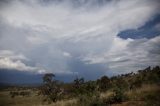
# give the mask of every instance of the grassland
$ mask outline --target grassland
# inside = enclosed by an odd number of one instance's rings
[[[76,98],[74,98],[63,100],[58,101],[55,103],[53,103],[43,102],[43,96],[39,95],[37,95],[37,91],[33,90],[35,91],[30,90],[31,94],[28,96],[17,96],[13,98],[10,95],[11,88],[9,89],[4,89],[0,91],[0,106],[78,106],[80,105]],[[128,100],[119,104],[113,104],[110,106],[160,106],[160,86],[158,85],[143,85],[142,87],[137,89],[126,91],[125,94],[127,95],[128,99]],[[100,95],[102,99],[106,99],[111,95],[114,93],[112,91],[108,91],[106,92],[100,94]]]
[[[43,102],[43,96],[39,95],[36,95],[38,94],[34,91],[31,91],[31,95],[27,96],[17,96],[13,98],[10,96],[10,89],[6,90],[1,90],[0,93],[0,106],[65,106],[67,104],[72,104],[76,102],[76,100],[74,99],[66,100],[58,101],[55,103],[51,103],[51,104],[47,102]]]

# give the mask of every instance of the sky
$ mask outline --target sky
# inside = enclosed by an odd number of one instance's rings
[[[138,70],[143,69],[149,66],[153,66],[160,65],[160,1],[158,0],[0,0],[0,82],[35,82],[39,78],[33,76],[46,73],[54,73],[60,79],[66,81],[71,81],[76,76],[83,77],[87,80],[94,80],[104,75],[110,76],[132,72],[136,72]]]

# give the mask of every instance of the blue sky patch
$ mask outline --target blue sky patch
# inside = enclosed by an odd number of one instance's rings
[[[156,15],[153,19],[149,21],[144,25],[141,27],[137,29],[129,29],[121,32],[117,35],[120,36],[121,38],[128,39],[126,38],[138,39],[145,38],[149,38],[149,39],[160,35],[160,30],[158,26],[158,25],[160,26],[160,19],[160,15]]]

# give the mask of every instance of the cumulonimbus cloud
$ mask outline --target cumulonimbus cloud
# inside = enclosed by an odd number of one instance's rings
[[[144,25],[148,21],[152,19],[156,14],[159,14],[159,10],[160,4],[157,0],[133,0],[135,1],[127,0],[119,0],[117,1],[113,0],[109,1],[101,0],[101,3],[98,3],[98,0],[85,0],[81,3],[80,1],[75,3],[74,0],[70,0],[58,2],[57,0],[52,1],[48,1],[36,0],[34,2],[30,0],[14,0],[10,2],[4,2],[5,0],[0,2],[1,3],[0,12],[0,50],[9,50],[18,53],[22,54],[29,59],[33,67],[43,67],[48,70],[55,73],[61,72],[65,73],[70,73],[77,70],[70,70],[72,66],[68,64],[77,59],[85,64],[104,64],[105,62],[106,71],[108,70],[117,72],[118,69],[126,71],[129,69],[137,69],[137,67],[143,67],[151,63],[156,60],[156,62],[154,63],[159,63],[159,60],[153,59],[153,53],[146,48],[154,48],[157,43],[153,44],[149,42],[155,39],[160,39],[157,37],[150,40],[146,39],[144,46],[142,42],[138,45],[134,44],[134,42],[141,42],[141,40],[131,39],[123,39],[118,37],[117,34],[121,31],[128,29],[136,29]],[[141,56],[141,60],[145,63],[138,65],[140,61],[133,61],[137,56]],[[121,68],[126,66],[125,61],[133,65],[128,65],[128,68]],[[132,48],[137,48],[133,53]],[[13,62],[12,60],[8,59],[7,62]],[[144,53],[144,55],[141,54],[142,50]],[[160,54],[156,54],[157,58]],[[15,61],[14,64],[18,64]],[[155,66],[156,64],[150,64]],[[146,61],[148,63],[145,65]]]

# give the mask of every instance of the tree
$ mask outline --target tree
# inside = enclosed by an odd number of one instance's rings
[[[97,81],[98,87],[99,85],[99,90],[102,91],[106,91],[110,86],[110,80],[107,76],[103,76],[103,77],[100,78],[102,79],[98,79]]]
[[[80,88],[80,87],[84,82],[84,78],[79,78],[81,79],[77,78],[74,80],[74,84],[75,88],[78,88],[76,89]]]
[[[45,84],[49,84],[53,81],[53,77],[55,77],[55,75],[51,73],[48,73],[43,76],[43,81]]]
[[[84,82],[84,78],[76,78],[73,83],[74,85],[73,84],[74,92],[76,95],[80,95],[87,94],[88,90],[86,88],[86,83]]]
[[[44,83],[42,87],[41,86],[41,90],[42,94],[47,98],[44,100],[53,101],[51,102],[56,102],[58,98],[58,95],[60,91],[60,89],[56,80],[52,79],[56,76],[55,75],[51,73],[48,73],[44,75],[43,78],[43,83]]]

